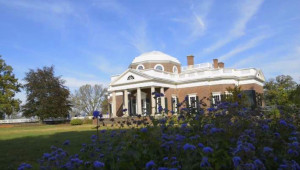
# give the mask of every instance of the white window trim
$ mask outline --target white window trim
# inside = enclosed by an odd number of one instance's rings
[[[212,92],[212,101],[213,99],[212,103],[215,104],[216,104],[216,102],[214,96],[219,96],[219,100],[221,100],[221,92]]]
[[[173,73],[177,73],[178,73],[178,69],[177,66],[173,66]],[[176,67],[176,72],[174,70]]]
[[[139,64],[136,68],[136,70],[140,70],[138,69],[141,65],[143,68],[142,70],[146,69],[145,68],[143,64]]]
[[[154,67],[155,70],[159,70],[155,68],[158,66],[161,66],[162,68],[163,69],[158,71],[164,71],[164,69],[163,65],[159,64],[156,64]]]
[[[191,98],[192,97],[194,97],[196,101],[197,95],[195,94],[190,94],[188,95],[189,99],[188,97],[189,102],[189,106],[193,105],[192,104],[191,101],[192,103]],[[195,100],[195,108],[197,108],[197,104]]]
[[[171,100],[173,107],[174,115],[177,115],[178,110],[177,105],[177,96],[173,96],[172,95]],[[173,103],[173,101],[174,101],[174,102]]]

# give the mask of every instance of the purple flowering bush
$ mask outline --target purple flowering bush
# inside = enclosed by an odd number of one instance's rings
[[[68,154],[63,148],[72,146],[72,141],[66,140],[63,144],[61,148],[53,146],[39,158],[40,169],[146,169],[157,170],[184,169],[188,170],[197,169],[273,169],[300,169],[299,162],[300,162],[299,127],[299,116],[282,111],[274,116],[273,112],[263,112],[259,110],[251,110],[244,108],[236,103],[224,102],[215,107],[194,112],[187,108],[182,114],[169,117],[164,117],[157,119],[152,118],[152,123],[148,124],[128,124],[127,128],[122,128],[111,130],[100,130],[97,135],[92,135],[89,143],[84,143],[78,153],[73,155]],[[27,169],[32,167],[24,163],[20,165],[19,169]]]

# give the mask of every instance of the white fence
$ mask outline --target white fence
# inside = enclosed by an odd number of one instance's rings
[[[0,124],[5,124],[20,123],[32,123],[40,121],[37,119],[7,119],[5,120],[0,120]]]

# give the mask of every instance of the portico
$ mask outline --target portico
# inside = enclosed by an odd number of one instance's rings
[[[132,89],[127,89],[115,91],[112,91],[112,101],[111,106],[112,110],[111,116],[113,117],[117,117],[117,113],[118,111],[116,105],[117,107],[117,95],[115,94],[121,94],[123,100],[122,107],[123,117],[141,115],[145,116],[148,115],[154,116],[157,111],[159,105],[163,108],[165,108],[166,107],[165,102],[165,98],[163,95],[159,100],[153,95],[156,91],[157,92],[164,94],[164,87],[159,87],[151,86],[149,87],[139,87]]]

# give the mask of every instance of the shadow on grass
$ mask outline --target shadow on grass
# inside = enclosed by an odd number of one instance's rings
[[[79,153],[83,143],[91,143],[91,135],[96,134],[96,129],[94,130],[80,131],[64,132],[58,133],[51,135],[45,135],[30,137],[26,137],[7,140],[0,140],[0,149],[1,153],[0,160],[0,170],[12,169],[16,169],[23,162],[31,164],[33,167],[33,169],[39,169],[38,160],[42,157],[43,153],[49,152],[50,154],[51,150],[50,147],[53,145],[57,147],[61,147],[70,154]],[[65,140],[70,140],[70,144],[67,146],[62,145]],[[118,128],[113,130],[118,131]]]

